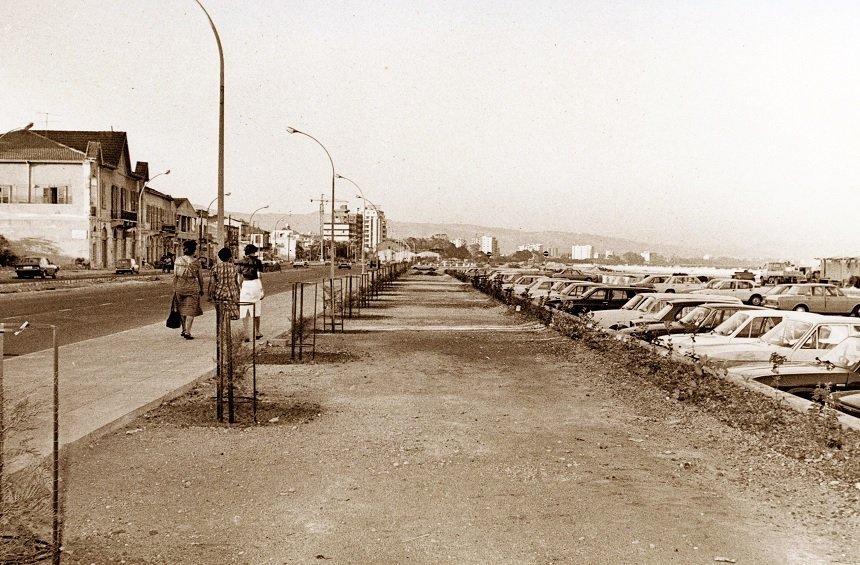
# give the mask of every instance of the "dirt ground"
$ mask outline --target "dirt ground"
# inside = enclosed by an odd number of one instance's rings
[[[589,563],[848,563],[860,561],[860,489],[828,483],[746,435],[629,378],[599,354],[512,314],[449,277],[411,277],[399,282],[365,318],[347,322],[345,334],[320,336],[317,347],[325,353],[316,364],[262,366],[257,375],[264,395],[259,414],[264,426],[214,427],[211,383],[135,422],[125,430],[69,452],[66,487],[66,561],[78,563],[320,563],[324,562]]]

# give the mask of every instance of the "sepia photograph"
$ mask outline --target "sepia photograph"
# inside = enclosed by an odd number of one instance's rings
[[[860,3],[840,0],[435,0],[0,0],[0,563],[209,565],[298,563],[859,564],[860,543]]]

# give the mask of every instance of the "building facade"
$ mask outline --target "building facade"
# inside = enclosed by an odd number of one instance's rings
[[[296,254],[297,244],[301,235],[288,227],[276,230],[271,233],[271,242],[274,253],[280,258],[289,261],[296,260]]]
[[[480,237],[479,242],[480,249],[482,253],[497,256],[499,255],[499,247],[497,238],[491,235],[484,235]]]
[[[136,250],[137,212],[140,191],[148,177],[148,168],[144,162],[131,167],[126,132],[78,131],[25,131],[8,132],[0,141],[0,233],[29,253],[46,255],[57,263],[68,263],[81,258],[94,267],[110,267],[117,259],[134,257]]]
[[[571,260],[589,260],[593,258],[594,253],[594,249],[592,245],[573,245],[571,248]]]
[[[380,243],[388,238],[388,232],[387,221],[384,212],[376,208],[365,209],[365,215],[363,223],[363,244],[366,250],[372,251],[376,249]]]

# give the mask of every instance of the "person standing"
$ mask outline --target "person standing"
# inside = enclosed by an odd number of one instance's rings
[[[194,317],[203,314],[199,298],[203,295],[203,285],[202,270],[199,263],[194,257],[198,243],[193,240],[183,242],[183,255],[174,261],[174,298],[177,310],[181,317],[182,337],[188,340],[194,339],[191,333]]]
[[[260,331],[261,309],[264,293],[261,279],[262,263],[257,256],[258,248],[252,244],[247,244],[244,249],[245,257],[236,265],[242,280],[240,294],[240,301],[245,304],[240,304],[240,316],[243,321],[245,336],[244,341],[249,342],[253,334],[255,341],[263,337]],[[253,317],[253,323],[248,319]],[[249,325],[253,326],[249,332]]]
[[[240,319],[239,303],[240,299],[239,274],[236,266],[232,260],[232,252],[227,246],[218,251],[218,263],[212,268],[209,290],[209,298],[216,303],[216,308],[220,308],[223,315],[227,315],[231,321]]]

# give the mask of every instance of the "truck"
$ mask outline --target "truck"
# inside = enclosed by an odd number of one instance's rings
[[[806,277],[803,272],[790,262],[784,261],[767,262],[762,268],[760,279],[762,285],[792,284],[806,281]]]

